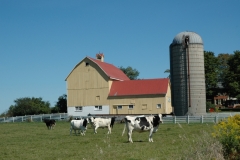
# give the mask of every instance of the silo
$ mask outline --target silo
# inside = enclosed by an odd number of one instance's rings
[[[206,97],[205,80],[204,61],[204,57],[203,42],[201,37],[197,33],[193,32],[182,32],[177,34],[170,45],[170,69],[171,83],[172,105],[174,108],[174,112],[176,116],[183,116],[187,115],[194,116],[202,115],[206,114]]]

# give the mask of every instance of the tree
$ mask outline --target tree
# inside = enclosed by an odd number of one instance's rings
[[[61,113],[67,113],[67,96],[68,95],[64,94],[58,98],[58,102],[56,104],[54,108],[54,110],[51,110],[55,112],[57,111]]]
[[[227,64],[229,67],[225,77],[224,78],[224,84],[223,82],[224,87],[228,89],[228,92],[231,97],[240,97],[240,51],[238,50],[233,52],[235,53],[231,56],[230,57]]]
[[[121,67],[118,68],[123,71],[129,78],[131,80],[136,80],[139,75],[139,72],[135,69],[133,69],[133,68],[129,66],[126,68],[125,68],[121,66]]]
[[[33,98],[26,97],[25,98],[21,98],[14,100],[15,104],[16,105],[12,105],[9,107],[8,114],[10,116],[21,116],[28,115],[39,114],[43,114],[50,113],[50,103],[47,101],[43,101],[42,98],[37,98],[31,97]]]
[[[170,76],[166,77],[170,79],[171,77],[170,73],[170,69],[167,69],[163,72],[165,73],[169,73],[169,75]]]
[[[213,52],[208,51],[204,51],[204,59],[205,75],[206,91],[206,95],[207,97],[211,97],[217,94],[215,89],[217,88],[218,79],[219,71],[219,62],[217,58],[218,57],[215,57]]]
[[[232,55],[228,54],[229,53],[223,54],[224,53],[220,54],[219,54],[217,58],[218,58],[219,64],[219,70],[218,81],[222,83],[224,83],[224,80],[227,73],[229,69],[229,67],[228,62],[230,58]]]

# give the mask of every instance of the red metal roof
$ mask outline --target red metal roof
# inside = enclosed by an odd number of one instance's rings
[[[108,96],[123,96],[136,95],[140,95],[159,94],[166,94],[168,89],[169,79],[167,78],[164,78],[160,79],[150,79],[138,80],[120,81],[114,81],[112,84],[111,89]]]
[[[88,57],[86,58],[88,58],[95,63],[105,72],[107,76],[109,76],[110,79],[123,81],[124,80],[130,80],[123,72],[123,71],[113,65],[108,63],[102,62],[99,60]]]

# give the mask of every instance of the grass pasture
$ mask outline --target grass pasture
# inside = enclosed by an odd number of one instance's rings
[[[139,133],[133,132],[133,144],[127,142],[127,130],[122,138],[122,134],[124,124],[117,123],[115,124],[111,135],[107,135],[107,129],[103,129],[99,128],[97,134],[93,134],[93,130],[89,124],[85,137],[80,135],[75,136],[74,131],[71,137],[69,134],[69,130],[70,126],[69,122],[58,122],[54,130],[48,130],[44,123],[38,122],[22,123],[4,123],[0,124],[0,135],[1,139],[0,148],[0,159],[25,159],[44,160],[48,159],[55,160],[73,160],[77,159],[84,160],[111,160],[115,159],[122,160],[165,160],[188,159],[189,156],[193,156],[192,159],[196,156],[197,152],[205,152],[206,148],[210,152],[207,148],[209,144],[213,140],[209,134],[213,131],[213,124],[161,124],[157,133],[153,133],[153,143],[148,143],[148,136],[149,132]],[[202,146],[200,149],[196,147]]]

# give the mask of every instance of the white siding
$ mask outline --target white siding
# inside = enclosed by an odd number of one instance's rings
[[[103,105],[102,108],[102,110],[95,110],[95,106],[83,106],[82,111],[77,111],[76,112],[75,107],[68,107],[68,115],[71,116],[87,116],[89,113],[94,115],[95,114],[110,114],[109,107],[108,105]]]

